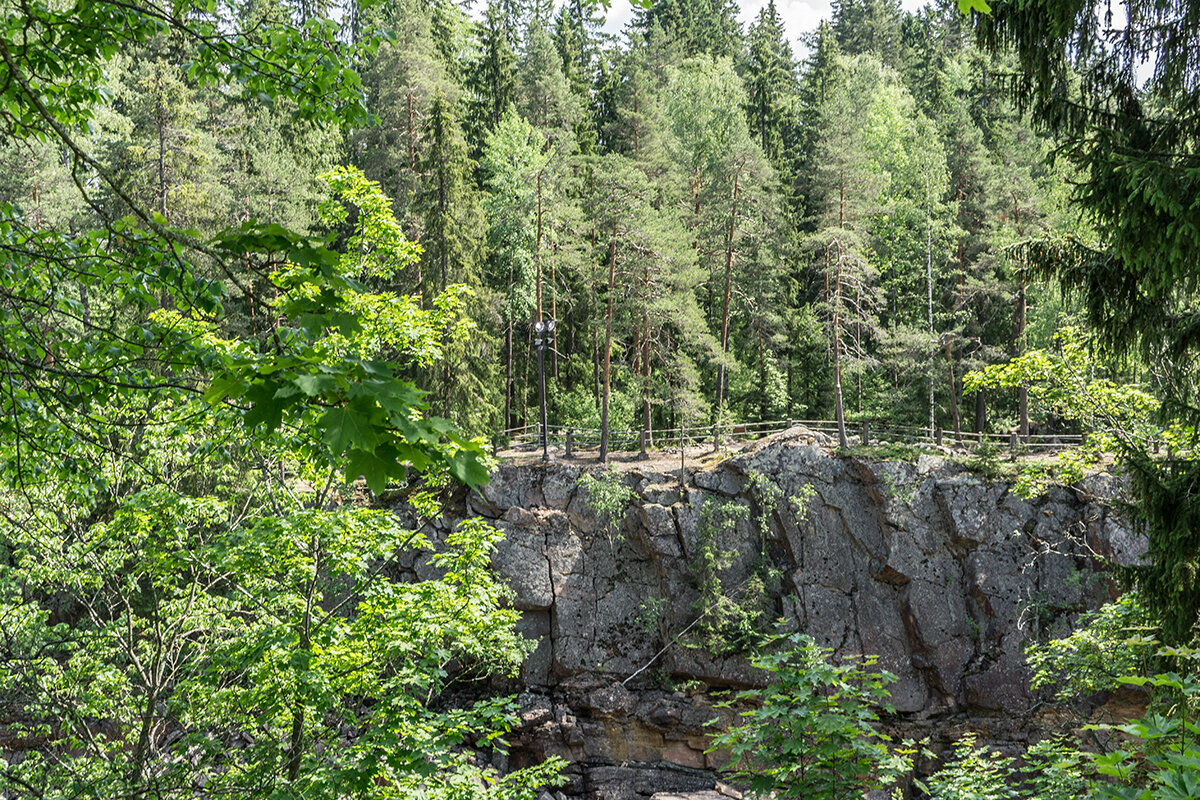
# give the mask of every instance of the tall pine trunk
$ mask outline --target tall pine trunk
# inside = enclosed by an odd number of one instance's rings
[[[928,329],[931,345],[934,341],[933,275],[932,270],[932,242],[931,237],[932,223],[930,203],[929,179],[927,173],[925,177],[927,226],[926,235],[927,257],[927,297]],[[936,418],[935,391],[935,377],[936,347],[931,347],[929,366],[928,408],[929,416],[929,435],[931,440],[935,438]],[[953,396],[954,388],[952,380],[950,389]],[[949,345],[947,341],[947,354],[949,354]],[[951,364],[951,375],[954,369]]]
[[[648,305],[650,296],[649,262],[647,258],[643,266],[642,291],[643,302],[641,326],[639,333],[639,362],[642,387],[642,422],[640,440],[640,453],[642,457],[647,456],[647,451],[652,445],[652,428],[650,390],[650,326]]]
[[[1027,311],[1026,285],[1023,274],[1018,276],[1018,289],[1016,300],[1013,351],[1014,358],[1024,354]],[[1026,383],[1022,383],[1018,389],[1018,433],[1022,440],[1027,442],[1029,435],[1028,400],[1028,388]],[[1014,218],[1017,229],[1018,236],[1023,236],[1023,228],[1021,221],[1019,204],[1015,192],[1012,193]]]
[[[600,448],[599,458],[601,462],[606,462],[609,451],[609,427],[611,360],[613,309],[615,287],[615,270],[617,246],[618,218],[614,215],[612,225],[610,251],[606,317],[605,322],[605,340],[603,360]]]
[[[834,244],[838,247],[834,281],[833,326],[835,414],[839,445],[843,449],[848,448],[848,442],[845,425],[842,379],[841,319],[842,293],[841,254],[841,244],[835,240]],[[827,247],[826,252],[826,272],[829,273],[829,251]]]
[[[734,182],[728,236],[725,257],[725,264],[722,315],[721,334],[722,360],[718,366],[716,411],[719,423],[723,410],[725,398],[726,367],[725,360],[728,355],[728,342],[735,238],[740,186],[740,170],[734,173]]]
[[[961,416],[957,396],[957,380],[955,372],[955,363],[952,350],[952,341],[948,338],[945,346],[950,394],[950,407],[956,444],[962,444]]]

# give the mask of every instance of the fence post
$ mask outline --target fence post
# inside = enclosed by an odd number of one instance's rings
[[[786,427],[789,429],[793,427],[793,422],[790,418],[786,420]]]
[[[869,421],[865,420],[862,423],[861,442],[864,447],[870,444],[870,440]]]
[[[935,442],[937,446],[942,446],[943,442],[943,431],[939,426],[935,430]]]
[[[565,434],[565,440],[564,457],[569,459],[573,457],[573,433],[572,429],[568,428]]]
[[[1011,457],[1015,460],[1019,439],[1017,433],[1013,432],[1010,435],[1009,447],[1010,446]]]

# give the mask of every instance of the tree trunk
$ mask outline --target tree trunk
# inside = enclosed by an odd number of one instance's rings
[[[862,308],[862,292],[861,286],[856,290],[855,301],[858,317],[854,327],[855,356],[861,359],[863,351],[861,341],[862,325],[861,321],[863,313]],[[857,398],[856,408],[860,415],[863,409],[863,370],[861,364],[855,375],[856,380]]]
[[[740,185],[740,172],[735,172],[729,228],[726,251],[724,281],[721,334],[722,362],[718,365],[716,414],[719,422],[723,411],[726,375],[725,359],[728,354],[728,340],[735,236]]]
[[[793,362],[793,355],[789,349],[786,370],[786,384],[787,390],[786,413],[787,418],[791,420],[793,416],[794,406],[794,398],[793,375],[794,371]]]
[[[1016,330],[1014,337],[1014,349],[1016,357],[1022,355],[1025,349],[1024,343],[1025,337],[1027,311],[1025,282],[1021,280],[1017,296]],[[1018,389],[1018,398],[1019,434],[1023,441],[1028,442],[1030,430],[1028,411],[1028,387],[1026,383],[1022,383]]]
[[[927,295],[928,329],[931,345],[934,341],[933,277],[932,268],[931,220],[929,179],[927,173],[925,176],[927,224],[926,236],[927,242]],[[929,385],[928,392],[929,414],[929,434],[932,441],[935,435],[936,417],[935,392],[935,371],[936,349],[931,348],[929,367]],[[949,359],[950,344],[947,340],[947,355]],[[953,398],[954,387],[952,379],[951,384],[951,394]]]
[[[157,95],[156,100],[155,112],[158,142],[158,157],[157,162],[159,211],[163,217],[167,218],[167,183],[165,162],[166,114],[163,97],[163,88],[161,82],[161,77],[157,77],[155,86]]]
[[[1023,275],[1018,275],[1018,289],[1016,301],[1016,316],[1013,347],[1014,351],[1014,358],[1024,354],[1027,311],[1026,286]],[[1027,384],[1022,383],[1018,389],[1018,432],[1023,441],[1028,441],[1029,431],[1028,406],[1028,391]],[[1017,229],[1018,236],[1023,236],[1019,203],[1015,192],[1012,193],[1014,219]]]
[[[952,349],[952,342],[948,336],[945,348],[947,363],[950,403],[950,407],[956,443],[962,445],[961,418],[957,397],[957,384]]]
[[[757,324],[758,366],[760,390],[759,411],[759,418],[761,422],[767,420],[769,409],[767,370],[762,320],[760,315]]]
[[[553,258],[550,263],[551,299],[551,319],[557,320],[556,289],[556,268]],[[556,381],[559,377],[559,368],[558,349],[557,345],[551,350],[552,362],[552,374]]]
[[[607,307],[605,325],[605,340],[603,362],[603,379],[601,417],[600,449],[599,458],[602,463],[607,460],[609,448],[609,424],[611,359],[613,304],[615,289],[615,271],[617,244],[618,218],[614,215],[612,225],[612,236],[610,248]]]
[[[145,768],[149,755],[151,735],[157,699],[157,693],[148,685],[147,693],[141,715],[138,738],[133,756],[133,761],[131,782],[134,787],[140,787]]]
[[[535,246],[536,286],[536,321],[541,322],[543,317],[542,298],[542,265],[541,254],[543,234],[543,199],[542,195],[543,175],[540,171],[537,176],[536,192],[537,196],[537,216]]]
[[[407,115],[407,132],[409,164],[409,168],[411,172],[415,173],[416,169],[415,148],[415,128],[413,86],[408,86],[406,95]]]
[[[839,446],[844,449],[848,448],[848,441],[845,428],[842,380],[841,325],[841,296],[842,292],[841,269],[841,247],[840,242],[835,242],[838,247],[838,254],[834,282],[833,334],[834,356],[835,419],[837,427]],[[828,247],[826,251],[827,267],[827,274],[829,266],[828,262],[829,254]]]
[[[505,401],[505,409],[504,414],[506,427],[511,428],[515,427],[512,412],[513,382],[514,378],[513,371],[513,327],[510,319],[507,324],[505,336],[506,358]]]
[[[642,427],[640,439],[640,455],[646,458],[648,449],[652,446],[650,387],[650,324],[648,307],[650,296],[649,262],[647,258],[643,263],[642,295],[643,301],[639,348],[640,371],[642,380]]]
[[[303,697],[298,690],[293,703],[292,724],[289,739],[289,756],[287,764],[287,781],[292,782],[298,781],[303,755],[306,718]],[[301,650],[307,652],[311,650],[310,630],[311,618],[311,608],[306,608],[301,626],[299,646]]]

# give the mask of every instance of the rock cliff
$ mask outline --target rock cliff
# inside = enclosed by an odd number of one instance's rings
[[[1060,629],[1080,611],[1108,600],[1113,589],[1095,555],[1126,563],[1139,557],[1144,546],[1104,501],[1116,491],[1114,478],[1094,475],[1079,489],[1055,489],[1031,502],[1013,494],[1006,483],[991,481],[940,458],[924,456],[915,464],[832,456],[818,434],[794,428],[690,476],[681,493],[677,474],[623,465],[623,479],[634,494],[613,525],[596,515],[578,481],[583,468],[561,464],[500,467],[482,493],[467,498],[465,512],[493,519],[508,535],[493,564],[510,580],[524,616],[523,633],[538,643],[521,678],[522,727],[513,738],[513,765],[559,754],[573,762],[566,794],[606,800],[638,800],[658,792],[712,790],[720,755],[706,754],[706,722],[715,716],[708,689],[753,685],[763,680],[742,654],[712,655],[693,636],[700,593],[695,562],[704,546],[730,554],[719,578],[730,595],[767,564],[780,576],[769,598],[772,614],[842,654],[876,654],[881,668],[895,673],[893,726],[937,739],[969,726],[1002,745],[1037,734],[1040,699],[1031,691],[1022,653],[1028,638]],[[730,525],[700,529],[706,502],[746,506]],[[763,476],[780,491],[765,493]]]

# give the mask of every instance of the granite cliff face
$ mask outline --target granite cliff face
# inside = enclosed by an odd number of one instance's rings
[[[522,729],[513,737],[514,765],[559,753],[573,763],[567,794],[606,800],[636,800],[656,792],[712,789],[720,757],[706,754],[705,722],[716,715],[704,687],[752,686],[763,679],[742,656],[717,657],[675,639],[696,619],[698,588],[689,564],[697,555],[700,512],[706,502],[733,502],[750,507],[743,520],[719,534],[715,545],[736,554],[722,576],[725,587],[740,586],[764,550],[782,578],[773,613],[839,653],[876,653],[880,666],[899,676],[892,688],[898,726],[918,735],[941,735],[969,725],[1001,745],[1036,735],[1038,698],[1029,688],[1021,650],[1028,637],[1064,626],[1078,612],[1107,600],[1112,590],[1093,553],[1126,563],[1140,556],[1142,544],[1103,500],[1117,489],[1112,478],[1093,477],[1077,490],[1056,489],[1033,501],[939,458],[924,456],[915,464],[866,460],[828,455],[818,434],[794,428],[712,467],[692,472],[681,496],[677,474],[626,469],[624,479],[635,494],[615,533],[594,513],[578,483],[582,468],[560,464],[500,467],[482,493],[468,498],[466,512],[495,520],[508,534],[493,563],[510,580],[524,616],[523,633],[538,643],[521,676]],[[761,509],[749,484],[757,472],[781,489],[783,500]]]

